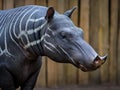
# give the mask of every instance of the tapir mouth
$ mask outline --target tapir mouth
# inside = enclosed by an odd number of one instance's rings
[[[90,71],[92,71],[98,69],[101,65],[105,63],[107,58],[107,55],[102,57],[98,56],[94,59],[92,64],[88,66],[87,65],[79,64],[79,68],[83,71],[85,72]]]

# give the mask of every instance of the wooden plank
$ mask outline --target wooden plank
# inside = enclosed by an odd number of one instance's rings
[[[47,78],[48,82],[47,80],[47,86],[50,87],[56,87],[57,85],[57,65],[59,65],[55,62],[49,59],[46,60],[48,60],[47,63]]]
[[[118,81],[118,85],[120,85],[120,0],[118,4],[119,4],[118,13],[119,11],[118,18],[118,27],[119,25],[118,30],[118,40],[117,38],[118,43],[117,56],[117,69],[118,67],[117,71],[118,69],[117,73],[118,71],[117,76],[117,81],[118,79],[117,83]]]
[[[53,7],[54,7],[56,11],[58,8],[57,4],[58,6],[58,1],[56,0],[48,0],[48,7],[52,6]]]
[[[47,66],[46,57],[42,57],[42,66],[40,70],[40,73],[39,73],[36,85],[36,87],[46,87],[47,85],[47,74],[46,69],[47,71],[46,66],[47,68],[46,64]]]
[[[99,49],[98,48],[99,44],[98,46],[99,40],[98,41],[99,37],[98,39],[99,27],[99,1],[101,0],[91,0],[90,5],[90,32],[89,30],[90,36],[89,34],[90,39],[89,40],[91,45],[95,50],[97,53]],[[100,71],[98,68],[96,71],[90,72],[89,76],[90,75],[89,81],[90,79],[90,84],[99,84],[100,82]]]
[[[104,55],[108,53],[109,45],[109,23],[108,12],[109,14],[108,9],[108,3],[109,5],[108,0],[100,0],[100,2],[99,11],[100,9],[99,13],[100,11],[99,16],[100,14],[99,18],[100,22],[99,20],[100,24],[99,31],[99,53],[100,55]],[[109,60],[107,60],[107,62],[99,69],[101,69],[100,71],[101,79],[100,77],[101,80],[102,85],[103,84],[108,82],[109,78],[108,66]]]
[[[14,7],[14,0],[3,0],[3,9],[10,9]]]
[[[47,4],[46,0],[36,0],[35,4],[37,5],[46,6],[47,6]]]
[[[117,30],[118,24],[117,26],[118,18],[118,0],[111,0],[111,6],[110,13],[111,11],[110,15],[111,13],[110,18],[110,53],[109,58],[110,56],[110,61],[109,68],[110,66],[109,70],[110,76],[109,74],[110,79],[110,83],[115,84],[116,84],[117,77],[116,79],[117,75],[116,77],[117,70],[116,72],[117,68],[117,60],[116,62],[117,58]]]
[[[3,8],[3,0],[0,0],[0,10],[4,9]]]
[[[25,0],[25,5],[34,5],[35,4],[35,0]]]
[[[14,4],[15,7],[24,6],[25,4],[25,0],[14,0],[15,6]]]
[[[58,0],[58,2],[57,6],[59,10],[60,13],[62,13],[69,9],[70,9],[69,6],[69,0]],[[67,3],[67,4],[66,5],[66,3]]]
[[[80,25],[79,26],[83,29],[84,33],[84,37],[87,42],[89,42],[89,0],[80,0],[82,1],[78,3],[80,3],[79,9],[80,7],[80,12],[79,10],[80,14],[80,17],[79,15],[80,18],[79,17],[80,20]],[[89,81],[89,73],[84,72],[79,70],[79,79],[78,83],[81,85],[87,85]]]

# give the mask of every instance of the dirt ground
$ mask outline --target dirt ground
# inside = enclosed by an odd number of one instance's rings
[[[60,87],[46,88],[36,88],[33,90],[120,90],[120,86],[89,86],[85,87],[81,86],[83,87],[79,86],[69,86],[65,87]]]
[[[73,86],[59,87],[55,87],[43,88],[44,87],[40,88],[36,88],[33,90],[120,90],[120,86],[106,85],[108,86]],[[16,90],[21,90],[19,88]],[[0,90],[1,90],[1,89],[0,88]]]

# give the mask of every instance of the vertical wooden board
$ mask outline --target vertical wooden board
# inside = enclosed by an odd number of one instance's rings
[[[35,4],[35,0],[25,0],[25,5],[34,5]]]
[[[40,70],[40,73],[39,73],[36,85],[36,87],[46,87],[47,85],[47,80],[46,82],[47,78],[46,73],[47,75],[46,71],[46,67],[47,63],[46,65],[47,61],[46,63],[46,57],[42,57],[42,66]]]
[[[99,40],[98,39],[99,25],[99,1],[101,0],[91,0],[90,5],[90,28],[89,32],[90,36],[89,34],[90,39],[89,39],[91,46],[96,50],[94,51],[98,52],[98,46]],[[90,72],[89,76],[90,75],[89,81],[90,79],[90,84],[99,84],[100,82],[100,71],[98,68],[96,71]]]
[[[56,87],[57,85],[57,66],[58,64],[57,63],[53,61],[48,58],[47,61],[48,59],[47,64],[47,86],[50,87]]]
[[[74,66],[70,64],[69,64],[64,67],[65,71],[65,76],[67,86],[68,85],[72,85],[77,84],[77,68]]]
[[[0,0],[0,10],[4,9],[3,8],[3,0]]]
[[[25,0],[14,0],[15,6],[15,7],[24,6],[25,4]]]
[[[36,2],[36,5],[47,6],[47,4],[46,0],[36,0],[35,4]]]
[[[108,27],[109,21],[109,20],[108,16],[109,18],[108,13],[109,13],[108,10],[108,3],[109,5],[108,0],[100,0],[100,8],[99,6],[100,13],[100,17],[99,15],[100,20],[99,35],[99,54],[103,56],[104,55],[108,53],[109,45],[109,25]],[[102,85],[103,83],[107,83],[108,82],[109,74],[108,69],[109,71],[108,66],[109,60],[107,60],[107,62],[102,66],[100,72],[101,77],[101,81]]]
[[[79,18],[80,16],[79,20],[80,18],[80,25],[79,26],[83,29],[84,33],[84,38],[88,43],[89,41],[89,0],[81,0],[80,4],[79,2],[80,6],[80,9],[79,14],[80,12],[79,16],[80,14]],[[83,72],[84,71],[79,70],[79,79],[78,83],[81,85],[87,85],[89,80],[89,73]]]
[[[118,27],[119,25],[118,30],[118,37],[117,42],[118,40],[118,44],[117,47],[118,45],[117,54],[117,69],[118,67],[117,71],[118,69],[117,73],[118,71],[117,75],[118,85],[120,85],[120,6],[119,7],[118,14],[119,12],[118,17]],[[120,4],[120,0],[118,4],[120,5]]]
[[[3,9],[9,9],[14,8],[14,0],[3,0]]]
[[[81,0],[80,5],[80,12],[79,10],[80,16],[79,15],[80,19],[80,25],[79,26],[83,29],[84,33],[84,38],[88,43],[89,41],[89,15],[90,9],[89,11],[90,7],[89,9],[90,6],[89,5],[90,1],[88,0]]]
[[[117,71],[117,31],[118,23],[117,25],[118,21],[118,0],[111,0],[111,8],[110,11],[111,11],[110,15],[111,13],[110,17],[111,15],[110,20],[110,53],[109,58],[110,56],[109,70],[110,76],[109,74],[110,79],[110,83],[115,84],[116,84],[117,77],[116,79],[117,76],[116,73],[117,73],[116,69]]]
[[[69,7],[69,0],[58,0],[57,4],[58,2],[57,6],[60,13],[64,13],[67,9],[71,9]]]
[[[77,84],[77,68],[74,66],[70,64],[69,64],[67,65],[66,66],[66,84],[70,85],[75,84]],[[65,8],[68,10],[74,7],[75,6],[77,6],[78,2],[77,0],[69,0],[71,1],[67,0],[66,2],[70,4],[67,6],[70,6]],[[78,8],[73,14],[71,18],[73,22],[77,27],[78,25],[78,13],[77,15],[78,10]],[[66,4],[66,3],[65,2],[65,4]]]

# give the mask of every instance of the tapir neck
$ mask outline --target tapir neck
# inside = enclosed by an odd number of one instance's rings
[[[29,20],[29,24],[31,24],[26,26],[27,28],[27,29],[20,31],[18,36],[21,40],[22,45],[25,50],[29,51],[32,55],[37,56],[43,56],[44,55],[44,51],[42,45],[42,39],[44,35],[44,29],[46,28],[44,28],[46,24],[46,19],[45,21],[44,17],[39,17],[41,18],[31,19]]]
[[[18,52],[24,53],[24,51],[30,53],[30,55],[38,56],[42,56],[44,53],[44,51],[42,47],[42,42],[41,38],[43,37],[44,33],[41,32],[44,32],[44,27],[46,24],[46,19],[44,17],[46,13],[47,8],[42,8],[42,10],[39,9],[39,7],[27,6],[23,8],[23,7],[18,8],[4,11],[1,11],[0,14],[1,19],[0,22],[1,23],[0,28],[0,40],[2,37],[2,41],[1,41],[3,45],[1,46],[0,47],[0,55],[6,54],[7,55],[14,55],[14,52],[10,51],[10,48],[13,47],[17,48],[16,47],[20,50],[22,50]],[[40,14],[41,13],[43,14]],[[9,43],[10,42],[12,43]]]

